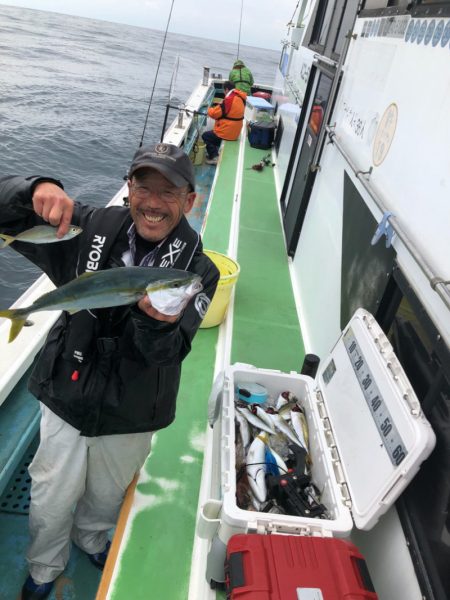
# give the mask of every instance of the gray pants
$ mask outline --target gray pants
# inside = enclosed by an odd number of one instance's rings
[[[103,551],[106,545],[108,531],[115,525],[127,487],[145,462],[150,450],[152,432],[94,437],[85,437],[41,403],[41,443],[29,468],[32,481],[29,524],[31,541],[27,553],[31,577],[39,584],[54,580],[64,569],[69,559],[71,539],[84,551],[90,554]]]

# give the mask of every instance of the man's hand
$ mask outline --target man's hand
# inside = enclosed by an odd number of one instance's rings
[[[67,233],[71,222],[73,212],[74,204],[73,200],[58,186],[50,182],[42,182],[35,187],[32,200],[35,213],[53,226],[58,226],[57,237],[61,238]]]
[[[156,310],[152,305],[147,295],[141,299],[137,304],[140,309],[147,315],[157,320],[164,321],[170,323],[176,322],[179,318],[181,314],[170,316],[171,315],[166,315]]]

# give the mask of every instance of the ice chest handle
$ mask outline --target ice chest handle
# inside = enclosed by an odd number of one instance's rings
[[[220,514],[222,506],[222,501],[220,500],[211,499],[201,506],[197,527],[197,535],[203,539],[212,539],[217,532],[220,524]]]

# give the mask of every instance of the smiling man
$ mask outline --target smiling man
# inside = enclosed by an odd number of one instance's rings
[[[75,202],[66,194],[58,180],[45,177],[6,177],[0,180],[0,232],[14,234],[45,222],[58,227],[58,235],[63,237],[71,223],[82,227],[82,233],[71,240],[42,245],[14,242],[11,246],[43,269],[57,287],[87,271],[134,266],[184,269],[200,275],[203,287],[178,314],[165,314],[155,309],[147,295],[135,305],[69,314],[64,311],[50,332],[30,379],[29,389],[41,402],[41,442],[29,470],[32,480],[30,511],[30,544],[27,554],[30,574],[22,588],[22,600],[41,600],[50,594],[54,581],[67,565],[72,541],[85,551],[94,565],[102,570],[109,550],[108,532],[115,524],[126,489],[148,455],[153,432],[169,425],[174,419],[182,362],[190,350],[192,341],[215,291],[219,277],[218,270],[203,252],[200,237],[190,226],[185,217],[195,201],[195,173],[189,157],[177,147],[169,144],[159,144],[137,150],[129,170],[129,207],[94,208]]]

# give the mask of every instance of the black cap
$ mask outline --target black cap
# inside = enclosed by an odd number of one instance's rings
[[[135,154],[128,172],[128,178],[131,179],[132,175],[138,170],[144,168],[152,168],[157,170],[173,184],[177,187],[182,187],[189,184],[195,189],[195,175],[194,168],[190,159],[183,150],[172,144],[159,143],[151,146],[140,147]]]

